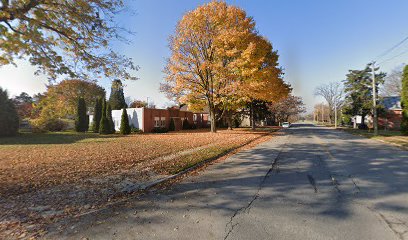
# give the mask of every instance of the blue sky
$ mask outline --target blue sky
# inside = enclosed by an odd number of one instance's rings
[[[271,41],[275,49],[279,51],[281,65],[285,70],[285,80],[293,85],[294,94],[302,97],[310,110],[314,104],[323,100],[313,96],[313,91],[316,86],[333,81],[343,80],[348,70],[364,68],[365,64],[374,59],[386,50],[408,36],[408,1],[404,0],[341,0],[336,1],[318,0],[256,0],[229,0],[228,3],[241,7],[256,21],[259,32]],[[207,1],[181,0],[166,1],[140,0],[127,1],[129,11],[122,13],[118,18],[119,23],[135,32],[135,36],[128,36],[132,42],[130,45],[116,44],[115,48],[120,52],[132,57],[140,69],[136,74],[141,80],[130,82],[126,82],[125,95],[135,99],[140,99],[144,100],[148,97],[160,107],[165,106],[169,101],[158,91],[159,83],[163,81],[162,69],[169,54],[167,43],[168,36],[172,34],[178,21],[184,13]],[[34,68],[23,61],[18,61],[18,67],[8,66],[0,68],[0,86],[9,90],[11,95],[19,94],[22,90],[32,94],[45,90],[44,84],[46,80],[46,76],[34,76]],[[380,60],[380,62],[406,51],[406,53],[380,65],[382,71],[388,71],[402,63],[408,63],[408,41]],[[99,83],[109,91],[110,85],[109,81],[102,79]]]

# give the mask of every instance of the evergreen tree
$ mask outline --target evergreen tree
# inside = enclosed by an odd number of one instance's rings
[[[19,119],[18,114],[13,103],[11,99],[9,99],[7,91],[3,90],[0,86],[0,136],[12,136],[17,134],[19,127]]]
[[[175,131],[175,123],[173,118],[171,118],[170,121],[169,127],[169,131]]]
[[[111,104],[107,103],[106,116],[107,119],[109,124],[109,133],[115,133],[115,126],[113,120],[112,114],[112,110],[110,105]]]
[[[123,108],[123,109],[122,113],[121,118],[120,133],[124,135],[127,135],[131,133],[131,128],[129,124],[128,114],[127,113],[126,108]]]
[[[92,126],[92,131],[96,133],[99,132],[100,121],[102,116],[102,99],[100,98],[98,98],[95,103],[94,112],[94,114]]]
[[[348,114],[353,116],[357,115],[361,115],[363,120],[364,118],[371,113],[373,106],[372,70],[372,69],[369,63],[364,70],[350,70],[345,81],[344,81],[346,97],[345,98],[346,105],[344,109],[344,114]],[[384,82],[385,73],[381,72],[376,75],[376,91],[378,97],[378,86]],[[365,122],[360,125],[360,128],[366,128]],[[377,67],[376,71],[379,69]]]
[[[401,131],[404,135],[408,135],[408,65],[406,65],[403,72],[402,85],[401,97],[402,113]]]
[[[106,116],[107,104],[105,99],[103,99],[102,104],[102,109],[101,113],[102,113],[100,122],[99,127],[99,133],[102,134],[109,134],[110,132],[110,127],[109,122]]]
[[[110,96],[109,100],[109,104],[111,105],[112,110],[119,110],[127,107],[123,91],[123,85],[121,81],[119,80],[114,80],[112,83]]]
[[[80,97],[78,100],[76,117],[75,122],[75,130],[78,132],[85,132],[88,130],[89,124],[89,123],[86,110],[86,104],[84,98]]]
[[[191,129],[190,123],[189,122],[187,118],[186,118],[183,120],[182,127],[185,131],[186,130]]]

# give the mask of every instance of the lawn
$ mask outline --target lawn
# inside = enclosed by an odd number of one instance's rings
[[[266,128],[254,132],[248,129],[222,130],[215,134],[202,130],[174,132],[163,134],[133,134],[128,136],[114,135],[105,136],[91,133],[81,134],[71,132],[39,134],[23,133],[15,137],[0,139],[0,212],[0,232],[13,230],[26,231],[25,226],[47,220],[65,216],[72,216],[88,210],[97,208],[123,196],[123,188],[131,184],[144,183],[167,175],[176,173],[208,159],[214,159],[251,142],[260,142],[270,138],[275,129]]]
[[[374,136],[373,130],[364,130],[347,128],[343,128],[344,131],[357,135],[363,136],[369,138],[375,139],[394,144],[396,144],[404,148],[408,148],[408,136],[403,136],[400,131],[394,131],[386,130],[388,131],[383,130],[379,130],[378,135],[379,136]]]

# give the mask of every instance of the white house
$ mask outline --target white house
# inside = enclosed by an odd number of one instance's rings
[[[135,128],[144,129],[143,126],[143,112],[144,114],[143,108],[127,108],[126,110],[128,115],[129,123],[129,125],[135,127]],[[119,131],[120,129],[122,110],[112,110],[112,116],[116,131]],[[90,126],[91,125],[93,121],[93,115],[89,115]]]

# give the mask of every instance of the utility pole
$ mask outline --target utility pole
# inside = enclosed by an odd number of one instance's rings
[[[324,103],[321,104],[321,108],[322,114],[321,113],[322,116],[322,124],[324,124]]]
[[[375,70],[375,61],[373,61],[371,66],[372,68],[372,82],[373,100],[373,116],[374,134],[375,136],[378,135],[378,117],[377,112],[376,87]]]
[[[335,99],[334,103],[335,115],[335,129],[337,129],[337,103]]]
[[[149,97],[147,97],[147,102],[146,103],[148,109],[149,107]]]

